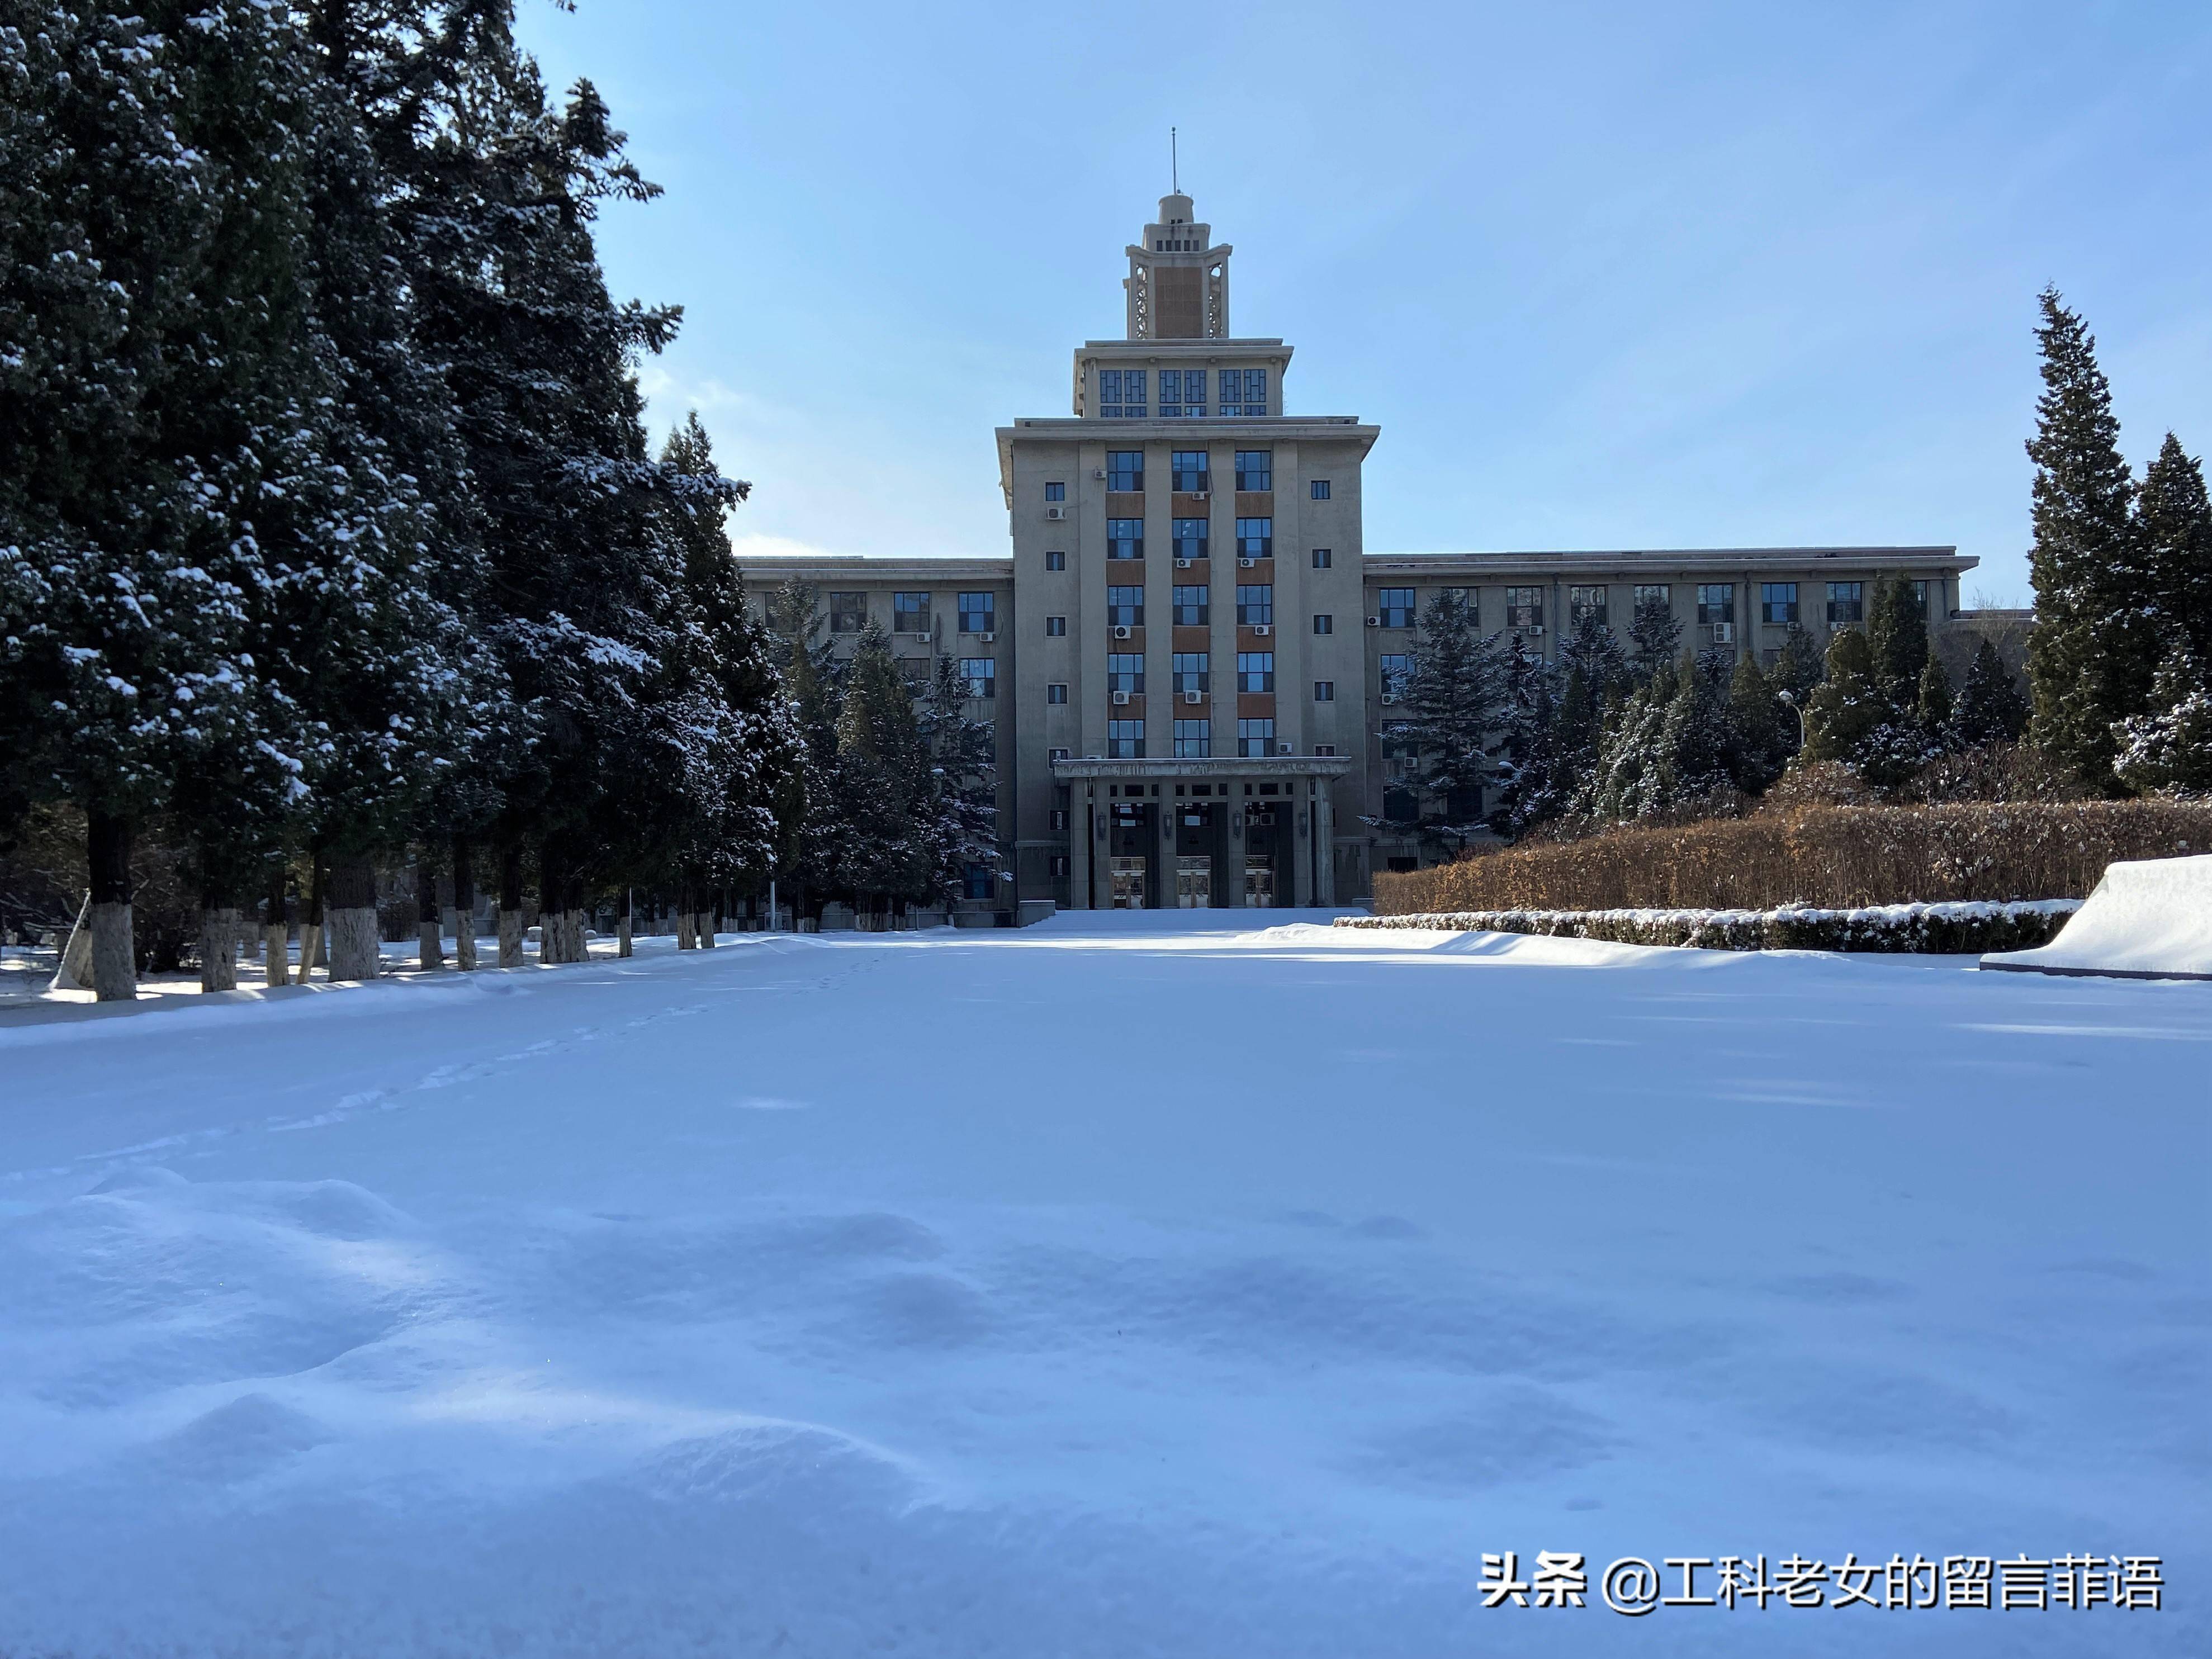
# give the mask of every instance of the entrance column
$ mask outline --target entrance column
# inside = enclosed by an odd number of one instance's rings
[[[1292,795],[1284,815],[1291,819],[1287,847],[1293,905],[1301,908],[1315,904],[1312,878],[1312,851],[1314,845],[1314,797]]]
[[[1070,791],[1068,847],[1070,851],[1069,897],[1071,908],[1094,908],[1097,901],[1092,885],[1094,862],[1094,839],[1103,834],[1103,822],[1098,816],[1095,781],[1085,781]]]
[[[1176,882],[1176,839],[1177,815],[1173,799],[1164,791],[1158,800],[1152,804],[1156,833],[1151,902],[1153,908],[1177,908]]]
[[[1314,800],[1314,866],[1318,879],[1315,902],[1327,907],[1336,904],[1333,791],[1330,780],[1318,781]]]

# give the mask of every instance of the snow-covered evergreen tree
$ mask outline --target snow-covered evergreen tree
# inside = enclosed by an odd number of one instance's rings
[[[1401,691],[1402,726],[1419,753],[1419,787],[1437,811],[1423,815],[1423,834],[1449,847],[1462,847],[1481,825],[1480,796],[1490,773],[1490,753],[1498,732],[1505,691],[1504,647],[1498,635],[1481,636],[1461,593],[1446,588],[1423,611],[1410,674]]]
[[[2145,474],[2137,498],[2136,524],[2148,586],[2160,612],[2163,632],[2186,639],[2188,652],[2201,662],[2212,661],[2212,508],[2199,460],[2188,454],[2171,431]],[[2160,694],[2154,692],[2150,702],[2157,708]]]
[[[2139,793],[2169,791],[2194,797],[2212,793],[2212,677],[2207,677],[2203,661],[2179,642],[2158,671],[2149,698],[2150,711],[2120,722],[2115,732],[2118,776],[2126,787]]]
[[[1488,822],[1494,831],[1511,839],[1565,811],[1565,796],[1555,787],[1552,744],[1558,701],[1556,678],[1549,662],[1528,652],[1520,635],[1509,635],[1499,653],[1499,701],[1498,734],[1488,754],[1494,785]]]
[[[1559,639],[1559,665],[1563,674],[1579,672],[1596,711],[1624,694],[1632,678],[1626,653],[1609,628],[1586,613]]]
[[[926,897],[933,889],[938,864],[933,769],[915,702],[880,627],[872,623],[862,631],[847,667],[837,722],[836,789],[842,842],[836,850],[837,887],[851,896],[857,908],[875,911],[893,902]]]
[[[928,830],[933,860],[936,895],[948,903],[964,891],[969,871],[980,868],[997,874],[1004,869],[999,835],[996,722],[970,716],[971,687],[959,672],[957,659],[948,655],[936,658],[933,676],[922,697],[920,710],[921,737],[930,762]]]
[[[1898,577],[1877,580],[1868,614],[1867,634],[1876,678],[1893,703],[1902,707],[1912,702],[1929,655],[1924,610],[1907,579]]]
[[[1777,689],[1759,668],[1753,655],[1747,652],[1737,659],[1728,689],[1728,720],[1733,744],[1731,772],[1737,787],[1752,795],[1761,793],[1779,776],[1796,748],[1799,726],[1795,714],[1778,698]]]
[[[2036,623],[2028,643],[2028,679],[2033,703],[2032,739],[2094,787],[2112,788],[2115,725],[2146,708],[2151,678],[2163,650],[2153,586],[2143,566],[2142,542],[2130,515],[2136,489],[2120,448],[2108,383],[2095,358],[2094,340],[2054,289],[2040,295],[2043,392],[2039,399],[2037,434],[2027,446],[2035,467],[2030,572],[2036,592]]]
[[[1632,671],[1639,681],[1649,682],[1665,666],[1674,665],[1680,656],[1682,626],[1667,601],[1654,596],[1637,604],[1629,629],[1630,645],[1629,661]]]

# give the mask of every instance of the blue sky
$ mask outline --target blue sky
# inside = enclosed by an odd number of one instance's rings
[[[726,468],[757,486],[732,523],[738,548],[960,556],[1006,550],[991,429],[1017,416],[1066,414],[1072,347],[1121,332],[1123,253],[1168,187],[1168,127],[1181,128],[1184,187],[1234,255],[1235,330],[1291,341],[1292,411],[1358,415],[1382,427],[1367,474],[1369,551],[1938,542],[1981,558],[1966,591],[2025,603],[2035,292],[2055,282],[2090,319],[2138,466],[2171,427],[2200,455],[2212,439],[2212,6],[2199,4],[1045,6],[717,6],[670,0],[522,0],[521,31],[556,85],[590,75],[665,198],[604,221],[603,254],[616,293],[686,306],[683,338],[643,372],[656,433],[697,406]]]

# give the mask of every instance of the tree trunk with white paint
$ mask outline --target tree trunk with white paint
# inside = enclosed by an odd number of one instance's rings
[[[426,851],[418,854],[416,869],[418,920],[418,964],[424,970],[441,969],[444,966],[440,910],[437,900],[437,878]]]
[[[375,979],[381,966],[374,863],[366,855],[348,854],[331,859],[326,920],[330,962],[329,977],[334,981],[356,981]]]
[[[270,871],[262,902],[261,932],[263,942],[264,987],[284,986],[289,980],[289,936],[286,912],[287,884],[285,869],[280,863]]]
[[[631,889],[625,887],[619,900],[617,930],[617,957],[630,958],[634,953],[634,896]]]
[[[130,859],[133,828],[127,820],[94,812],[88,815],[88,846],[90,868],[92,941],[91,980],[98,1001],[136,1000],[137,974]]]
[[[499,953],[498,964],[502,969],[524,966],[524,921],[521,854],[519,848],[509,847],[501,852],[501,883],[498,924]]]
[[[325,912],[326,872],[319,850],[311,853],[311,875],[303,909],[296,975],[298,983],[306,984],[319,962]]]
[[[458,970],[472,972],[477,965],[475,924],[476,897],[471,861],[471,845],[465,838],[456,836],[453,843],[453,880],[455,926],[455,961]]]

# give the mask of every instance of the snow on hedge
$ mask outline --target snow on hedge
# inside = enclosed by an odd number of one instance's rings
[[[1956,954],[2027,949],[2048,943],[2083,902],[2076,898],[2022,902],[1966,901],[1910,903],[1849,909],[1785,907],[1768,910],[1644,908],[1474,911],[1337,918],[1336,927],[1499,933],[1589,939],[1618,943],[1740,951],[1787,949]]]

